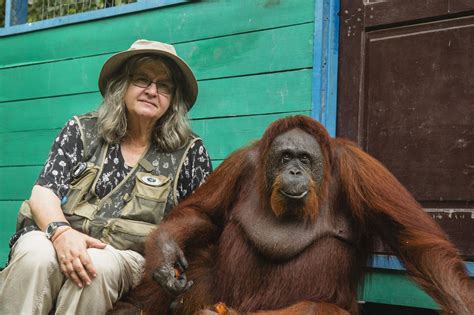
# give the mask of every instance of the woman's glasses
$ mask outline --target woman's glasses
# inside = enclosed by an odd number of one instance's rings
[[[174,86],[170,82],[164,81],[151,81],[148,77],[140,75],[132,75],[131,78],[131,83],[136,86],[138,87],[145,88],[145,89],[149,87],[154,83],[156,87],[158,93],[164,95],[171,95],[174,91]]]

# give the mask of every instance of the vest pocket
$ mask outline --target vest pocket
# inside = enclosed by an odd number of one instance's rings
[[[36,225],[33,220],[33,216],[31,210],[31,209],[27,200],[26,200],[24,201],[23,201],[20,207],[17,218],[16,231],[17,231],[27,226]]]
[[[121,218],[140,221],[144,221],[149,223],[156,224],[160,223],[163,217],[169,193],[170,193],[172,181],[168,177],[160,175],[155,175],[144,172],[136,172],[135,185],[130,196],[126,194],[123,198],[128,202],[123,209],[121,216]]]
[[[104,227],[101,240],[111,245],[115,248],[121,250],[131,249],[144,255],[144,243],[147,236],[156,226],[155,224],[118,218],[116,219],[110,219],[105,227]]]
[[[83,201],[90,190],[93,182],[98,172],[98,167],[91,163],[87,163],[87,167],[77,177],[72,179],[65,204],[62,205],[63,212],[70,215],[74,214],[74,210],[78,204]]]

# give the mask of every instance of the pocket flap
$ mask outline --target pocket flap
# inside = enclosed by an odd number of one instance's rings
[[[144,184],[154,187],[159,187],[164,185],[171,180],[167,177],[162,175],[154,175],[149,173],[143,172],[137,172],[136,176],[138,180]]]

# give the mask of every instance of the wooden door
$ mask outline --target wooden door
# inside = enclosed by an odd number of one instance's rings
[[[354,140],[366,151],[384,163],[446,231],[465,256],[474,258],[474,35],[474,1],[470,0],[364,0],[341,0],[337,135]]]

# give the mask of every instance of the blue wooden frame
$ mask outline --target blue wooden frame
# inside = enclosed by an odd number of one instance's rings
[[[137,2],[125,5],[115,7],[107,8],[55,18],[36,22],[16,25],[12,25],[13,18],[20,20],[18,21],[26,20],[25,12],[25,5],[28,0],[6,0],[5,13],[5,27],[0,29],[0,37],[33,31],[65,25],[104,18],[119,15],[131,13],[166,6],[189,2],[193,0],[138,0]],[[15,12],[12,7],[18,8],[21,12]]]
[[[397,257],[392,255],[373,255],[371,262],[367,265],[370,267],[379,269],[402,270],[400,271],[406,270],[403,265]],[[465,266],[470,277],[474,277],[474,262],[465,261]]]
[[[338,63],[339,35],[339,18],[338,14],[340,7],[340,0],[315,0],[315,19],[314,23],[315,27],[314,34],[313,59],[312,94],[312,117],[321,122],[327,129],[331,136],[336,136],[337,100]]]
[[[6,0],[5,5],[4,25],[5,28],[10,26],[11,16],[11,9],[12,5],[11,0]]]

